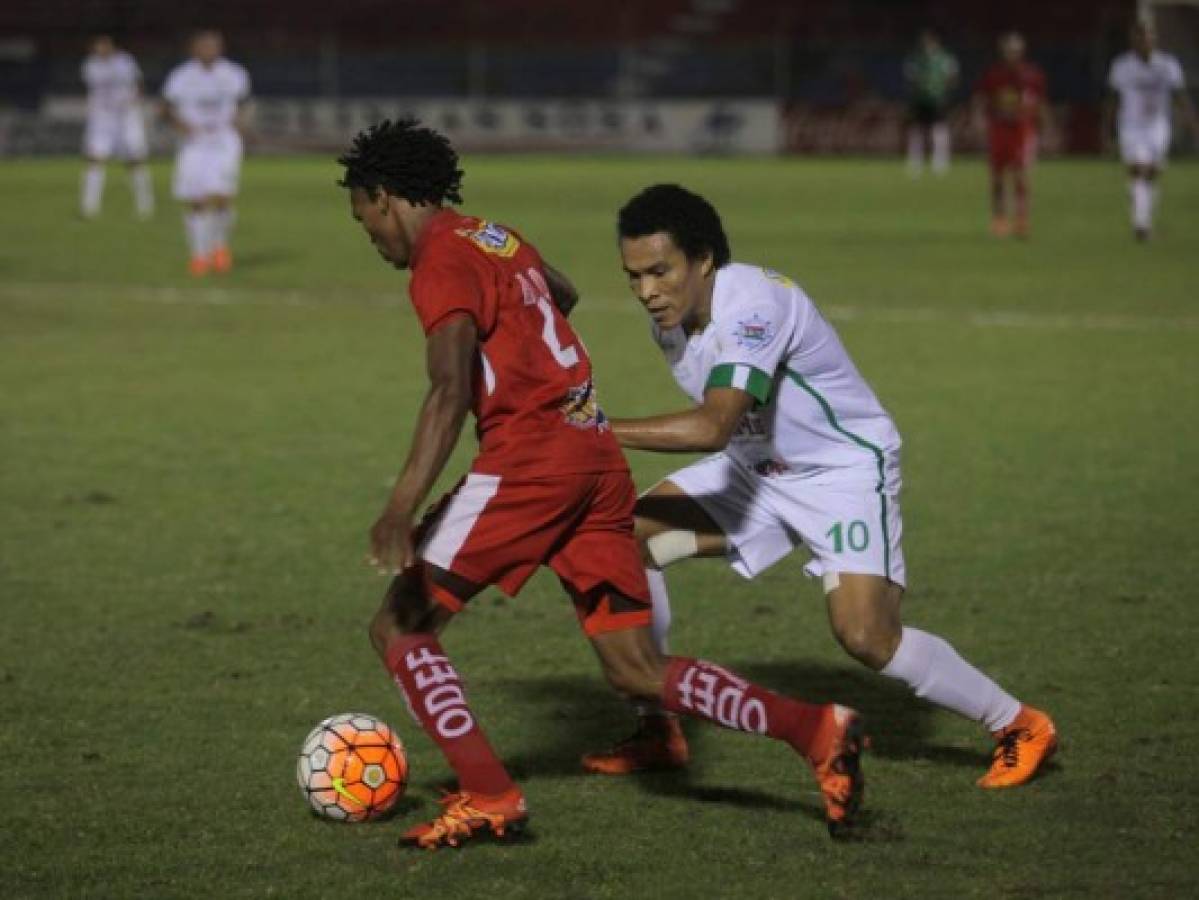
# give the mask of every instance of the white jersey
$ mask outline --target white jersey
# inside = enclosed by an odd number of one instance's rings
[[[1119,127],[1121,131],[1147,130],[1169,125],[1173,93],[1184,88],[1183,70],[1175,56],[1155,49],[1147,61],[1131,50],[1113,60],[1109,75],[1109,87],[1119,95]]]
[[[122,114],[135,107],[138,99],[142,73],[137,63],[129,53],[118,50],[106,56],[90,55],[83,62],[81,70],[82,79],[87,89],[87,103],[89,116]]]
[[[220,57],[209,67],[194,59],[181,64],[170,73],[163,87],[163,96],[172,106],[177,117],[192,130],[201,134],[230,131],[234,128],[239,104],[250,96],[250,81],[245,69],[236,63]]]
[[[816,484],[868,486],[877,490],[898,491],[900,438],[893,422],[856,368],[834,331],[804,292],[788,278],[760,267],[731,263],[717,270],[711,308],[711,322],[702,332],[688,337],[681,326],[664,332],[654,324],[653,333],[682,389],[698,404],[709,387],[736,387],[749,393],[758,403],[743,419],[724,454],[764,476],[807,479]]]

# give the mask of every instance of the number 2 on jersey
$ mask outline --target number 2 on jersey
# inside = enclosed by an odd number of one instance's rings
[[[577,348],[572,345],[562,346],[556,332],[549,288],[541,272],[531,266],[525,274],[517,273],[516,277],[520,284],[525,304],[538,307],[544,322],[541,336],[557,363],[564,368],[571,368],[579,363],[579,354]]]

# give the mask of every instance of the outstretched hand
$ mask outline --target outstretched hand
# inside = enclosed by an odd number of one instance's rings
[[[368,564],[375,568],[382,575],[395,576],[412,567],[417,562],[412,535],[412,516],[409,512],[388,507],[376,521],[370,531],[370,553],[368,557]]]

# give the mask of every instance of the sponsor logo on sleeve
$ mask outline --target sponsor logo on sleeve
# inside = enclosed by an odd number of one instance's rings
[[[755,312],[750,318],[738,321],[737,326],[734,332],[734,337],[738,346],[749,351],[757,351],[766,345],[773,337],[775,332],[770,321],[762,318]]]
[[[520,246],[520,242],[509,232],[501,226],[492,222],[480,221],[477,228],[466,228],[456,230],[457,234],[470,240],[485,252],[507,258],[514,256]]]

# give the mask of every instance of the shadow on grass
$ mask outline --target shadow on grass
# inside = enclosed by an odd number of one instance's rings
[[[981,734],[977,750],[931,743],[932,716],[945,714],[911,696],[906,689],[862,668],[796,661],[783,663],[734,662],[730,668],[749,679],[780,692],[815,702],[837,701],[854,707],[864,715],[872,741],[871,755],[890,760],[927,760],[935,764],[984,770],[989,763],[989,743]],[[595,677],[577,676],[564,677],[544,676],[499,679],[495,686],[513,696],[515,714],[530,717],[524,746],[506,760],[515,777],[523,780],[583,775],[579,758],[584,752],[610,746],[632,731],[635,722],[630,710],[606,685],[598,672]],[[795,805],[764,793],[733,788],[714,788],[689,784],[689,772],[644,773],[639,779],[648,791],[665,794],[684,794],[698,800],[772,809],[791,808]],[[692,721],[686,725],[695,770],[702,770],[704,741],[708,728]]]
[[[272,248],[266,249],[252,250],[237,254],[235,258],[235,269],[244,269],[267,268],[281,264],[294,262],[302,257],[301,253],[283,248]]]

